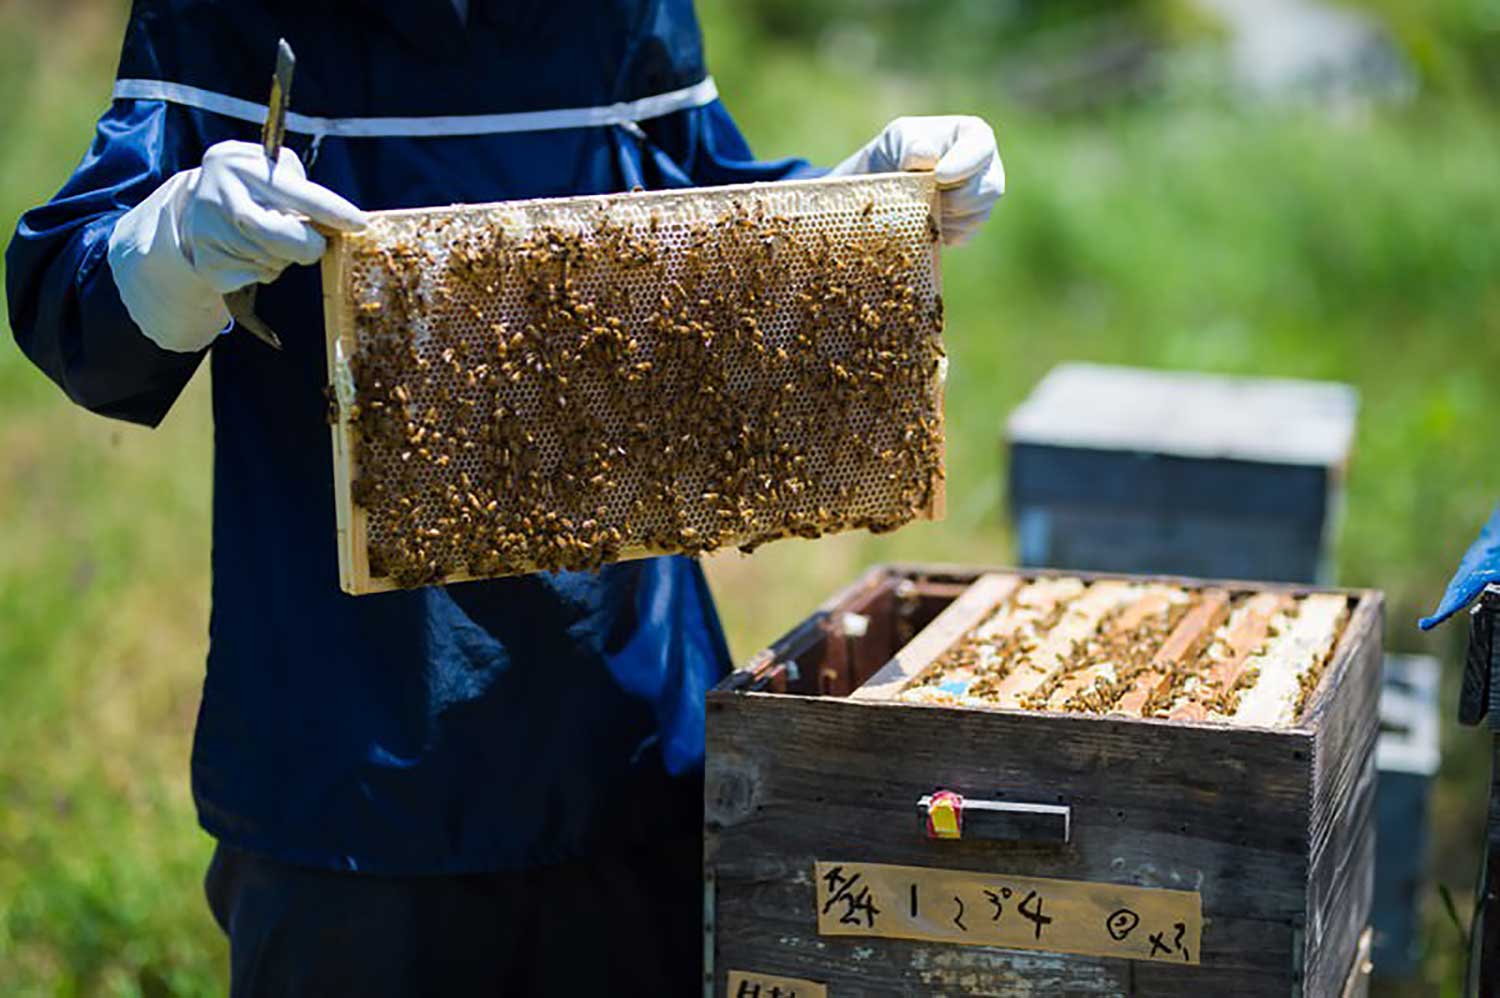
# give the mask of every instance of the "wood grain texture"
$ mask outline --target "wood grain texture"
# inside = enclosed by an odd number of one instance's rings
[[[896,633],[899,621],[896,603],[897,580],[887,578],[883,583],[851,598],[829,617],[829,622],[826,658],[818,668],[817,692],[825,696],[848,696],[889,660],[891,650],[898,645]]]
[[[1172,590],[1158,587],[1147,590],[1134,602],[1125,608],[1109,625],[1109,631],[1112,636],[1130,635],[1151,618],[1167,614],[1173,603]],[[1074,697],[1092,688],[1102,680],[1114,680],[1116,662],[1103,661],[1097,664],[1076,669],[1060,682],[1049,698],[1047,708],[1060,711]]]
[[[1206,678],[1216,690],[1230,690],[1243,674],[1249,659],[1265,644],[1274,617],[1292,604],[1291,598],[1279,593],[1262,593],[1251,597],[1241,611],[1235,617],[1224,642],[1227,649],[1225,657],[1206,672]],[[1174,708],[1168,716],[1180,720],[1204,720],[1210,715],[1208,710],[1202,703],[1190,702]]]
[[[1359,395],[1352,387],[1338,383],[1228,376],[1071,362],[1054,368],[1007,421],[1007,435],[1012,442],[1138,455],[1163,454],[1211,461],[1312,467],[1338,475],[1347,461],[1354,434]]]
[[[1025,655],[997,685],[991,697],[997,707],[1018,707],[1032,693],[1057,674],[1074,648],[1095,634],[1109,614],[1123,605],[1131,596],[1133,591],[1130,584],[1121,580],[1104,580],[1093,584],[1081,595],[1068,603],[1059,621],[1043,635],[1037,647]]]
[[[1271,727],[1294,723],[1300,708],[1304,683],[1320,675],[1320,670],[1330,658],[1349,612],[1349,600],[1343,594],[1320,594],[1306,597],[1297,604],[1295,618],[1281,622],[1281,632],[1271,637],[1264,649],[1251,657],[1246,667],[1256,679],[1243,690],[1234,717],[1235,722]]]
[[[1349,971],[1350,954],[1357,950],[1359,938],[1370,918],[1374,891],[1375,829],[1372,809],[1350,817],[1362,826],[1354,849],[1331,875],[1325,877],[1321,868],[1315,870],[1310,882],[1309,903],[1310,915],[1306,954],[1307,963],[1305,995],[1337,994]],[[1326,895],[1319,887],[1326,883],[1334,889]],[[1314,913],[1319,934],[1314,939]]]
[[[1092,822],[1127,833],[1165,832],[1293,853],[1305,850],[1310,797],[1311,732],[1271,731],[1085,715],[986,710],[760,694],[709,693],[710,775],[755,792],[750,814],[735,807],[718,811],[711,780],[708,821],[726,825],[754,818],[768,790],[787,796],[787,806],[816,805],[815,811],[846,807],[895,816],[895,841],[914,836],[909,809],[912,801],[938,787],[976,797],[1073,804],[1075,835]]]
[[[1015,575],[987,574],[981,576],[959,597],[852,696],[861,700],[880,700],[893,698],[909,683],[920,676],[954,645],[994,612],[1021,585],[1020,577]]]
[[[884,591],[894,594],[900,579],[882,567],[876,566],[868,570],[853,582],[827,599],[810,615],[766,648],[758,652],[721,682],[719,688],[723,690],[750,690],[758,688],[769,671],[779,663],[796,663],[800,677],[804,674],[816,674],[830,657],[831,622],[844,613],[861,606],[870,607]],[[815,693],[818,687],[803,678],[792,692]],[[876,638],[885,632],[877,630]]]
[[[949,994],[1053,995],[1059,992],[1026,990],[1041,984],[1025,975],[1040,966],[1068,981],[1095,981],[1104,995],[1201,995],[1224,980],[1247,979],[1263,988],[1270,982],[1281,990],[1246,990],[1234,993],[1289,996],[1294,977],[1292,966],[1266,967],[1266,954],[1292,952],[1294,930],[1287,922],[1221,917],[1205,921],[1202,966],[1166,964],[913,940],[819,935],[816,926],[816,898],[810,876],[803,883],[785,881],[752,883],[728,890],[722,878],[718,885],[717,922],[718,960],[754,958],[765,971],[830,981],[833,994],[863,993],[857,988],[876,986],[874,993],[925,994],[933,958],[940,953],[953,975],[940,980],[964,983]],[[1141,987],[1141,978],[1172,983],[1172,991]]]
[[[1086,998],[1131,994],[1131,965],[1124,961],[1089,960],[1048,954],[911,942],[870,945],[870,940],[825,939],[800,933],[787,934],[781,924],[732,915],[727,923],[721,923],[720,936],[734,938],[743,950],[759,954],[766,972],[818,980],[828,985],[830,995],[840,998],[913,998],[921,996],[993,995]],[[715,994],[732,998],[722,974],[715,982]]]
[[[1192,966],[1199,965],[1202,918],[1199,892],[1060,879],[1021,877],[1002,870],[980,871],[857,862],[832,858],[817,861],[814,876],[818,934],[825,938],[835,936],[909,940],[1168,963]],[[1120,936],[1110,931],[1112,919],[1127,909],[1137,919],[1131,930]]]
[[[1351,618],[1297,727],[1274,730],[1149,719],[921,705],[890,701],[713,691],[709,696],[705,815],[707,860],[716,897],[716,966],[741,966],[828,982],[831,994],[1151,995],[1202,996],[1341,995],[1355,975],[1358,941],[1368,923],[1373,867],[1373,792],[1382,606],[1378,593],[1355,593]],[[1204,901],[1203,964],[1198,968],[901,940],[842,939],[818,936],[810,870],[822,858],[1197,890]],[[985,799],[1066,804],[1072,808],[1072,838],[1067,844],[927,840],[911,817],[912,802],[939,787]],[[884,580],[921,576],[926,583],[957,586],[982,574],[959,566],[885,568]],[[1288,594],[1315,591],[1297,587],[1261,587]]]
[[[1340,828],[1338,821],[1358,788],[1367,765],[1366,756],[1374,753],[1365,745],[1378,735],[1378,707],[1383,651],[1384,600],[1380,593],[1365,593],[1360,596],[1299,725],[1315,735],[1313,823],[1312,854],[1317,857]]]
[[[1201,593],[1198,602],[1181,620],[1154,657],[1151,666],[1139,675],[1118,701],[1112,713],[1129,717],[1140,717],[1145,704],[1161,690],[1175,665],[1199,653],[1212,638],[1214,631],[1229,612],[1230,598],[1228,591],[1210,587]]]
[[[1356,604],[1321,679],[1302,724],[1314,732],[1313,786],[1307,937],[1309,995],[1336,992],[1348,970],[1347,954],[1354,950],[1369,921],[1373,898],[1374,816],[1377,777],[1375,747],[1379,732],[1379,706],[1384,605],[1380,594],[1364,594]]]
[[[730,969],[727,976],[727,991],[733,995],[754,996],[760,998],[827,998],[827,988],[823,983],[803,979],[782,977],[763,973]]]
[[[755,694],[713,695],[710,706],[710,754],[707,788],[708,853],[717,881],[718,966],[747,963],[799,977],[816,965],[839,994],[876,979],[894,985],[889,993],[922,993],[930,983],[915,966],[934,946],[915,942],[875,947],[889,968],[830,960],[830,942],[817,936],[808,863],[835,852],[847,858],[1199,890],[1204,904],[1203,960],[1213,977],[1166,975],[1177,991],[1133,991],[1141,969],[1054,968],[1071,987],[1096,986],[1098,991],[1021,991],[1009,960],[943,955],[956,976],[972,985],[949,993],[1198,994],[1205,980],[1244,978],[1224,993],[1265,994],[1266,982],[1289,983],[1294,934],[1303,918],[1310,740],[1305,734],[1263,732],[1081,716],[1055,716]],[[937,786],[1035,801],[1063,799],[1073,807],[1073,842],[1061,847],[925,840],[912,825],[909,801]]]

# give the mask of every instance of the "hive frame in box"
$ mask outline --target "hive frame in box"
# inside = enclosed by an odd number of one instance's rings
[[[1383,602],[1379,592],[1177,579],[1155,581],[1303,594],[1342,591],[1354,607],[1301,720],[1291,729],[918,704],[850,696],[981,575],[1007,569],[895,564],[874,569],[709,693],[706,807],[706,894],[711,932],[709,993],[721,994],[726,970],[749,970],[826,983],[832,991],[877,995],[940,991],[949,993],[1122,995],[1313,996],[1364,994],[1373,862],[1373,802]],[[1200,966],[885,939],[819,935],[814,909],[813,864],[820,859],[904,865],[1199,891],[1204,921]],[[1070,807],[1070,830],[1063,841],[940,841],[918,834],[910,812],[915,801],[941,787],[980,797]],[[1123,577],[1068,573],[1087,580]]]
[[[456,214],[489,213],[510,231],[534,232],[548,225],[585,226],[597,219],[630,225],[646,225],[654,215],[678,212],[674,217],[689,222],[722,220],[726,212],[759,205],[784,215],[841,213],[880,220],[883,212],[906,210],[919,203],[925,210],[923,224],[928,236],[921,272],[942,319],[935,181],[930,171],[692,189],[641,192],[370,213],[376,222],[433,219]],[[357,349],[350,283],[352,238],[332,233],[322,265],[327,361],[334,402],[331,417],[337,536],[341,588],[354,595],[399,588],[394,578],[372,575],[368,554],[369,514],[352,499],[351,490],[358,476],[356,429],[350,417],[355,400],[351,361]],[[931,484],[929,502],[915,513],[916,518],[941,519],[945,512],[945,478],[939,473]],[[940,470],[944,461],[942,433],[945,370],[941,364],[932,390],[937,422],[936,463]],[[654,546],[625,544],[615,561],[675,552]],[[480,577],[463,570],[446,573],[441,582],[459,582]]]

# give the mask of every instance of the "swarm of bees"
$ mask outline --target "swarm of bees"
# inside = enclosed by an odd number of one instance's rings
[[[850,529],[892,530],[931,510],[942,486],[942,308],[936,285],[929,207],[921,200],[849,203],[839,211],[780,211],[755,198],[725,201],[713,212],[676,211],[658,199],[648,214],[597,200],[586,214],[515,218],[498,209],[394,215],[349,240],[347,289],[353,322],[352,403],[343,408],[355,454],[351,499],[365,514],[369,573],[405,586],[543,570],[588,570],[636,553],[701,553]]]
[[[908,702],[1160,718],[1181,721],[1217,721],[1275,727],[1294,723],[1309,706],[1347,617],[1347,599],[1337,594],[1225,593],[1154,584],[1094,583],[1055,579],[1031,582],[948,648],[900,694]],[[1068,620],[1068,636],[1057,637]],[[1058,586],[1073,581],[1072,590]]]

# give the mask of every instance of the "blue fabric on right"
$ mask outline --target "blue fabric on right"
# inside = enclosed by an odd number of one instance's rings
[[[1420,621],[1420,628],[1428,631],[1440,624],[1472,602],[1488,583],[1500,581],[1500,506],[1497,507],[1477,538],[1466,552],[1434,613]]]

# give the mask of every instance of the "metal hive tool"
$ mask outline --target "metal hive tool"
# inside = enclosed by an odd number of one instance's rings
[[[889,531],[917,517],[940,517],[943,505],[942,346],[934,183],[930,174],[891,175],[374,213],[366,232],[331,238],[323,273],[330,373],[341,586],[351,594],[541,570],[584,569],[647,554],[700,552],[856,528]]]

